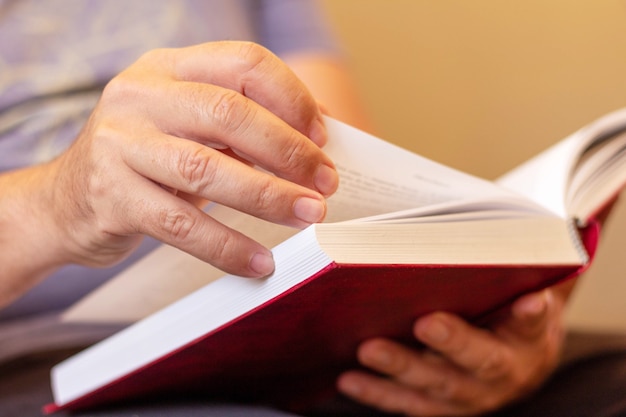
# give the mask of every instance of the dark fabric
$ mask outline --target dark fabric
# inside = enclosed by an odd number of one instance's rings
[[[24,357],[6,364],[0,365],[0,417],[43,417],[42,406],[52,401],[52,394],[50,390],[49,375],[52,366],[75,353],[77,350],[63,350]],[[295,415],[259,406],[249,407],[237,405],[216,404],[194,400],[182,402],[152,402],[148,404],[138,404],[116,408],[102,409],[74,414],[64,413],[54,413],[54,417],[234,417],[295,417]]]
[[[524,401],[493,414],[488,417],[626,417],[626,345],[613,343],[601,352],[576,356],[554,374],[539,391]],[[41,416],[41,407],[52,400],[49,381],[49,371],[52,366],[76,352],[70,349],[25,357],[0,366],[0,417],[31,417]],[[246,417],[285,417],[294,415],[262,407],[213,404],[195,400],[188,401],[141,404],[69,415],[64,413],[53,415],[57,417],[197,417],[201,416]],[[341,400],[328,404],[310,416],[336,417],[357,416],[383,416],[383,414],[357,406],[347,401]],[[570,340],[570,349],[588,352],[588,347],[604,343],[607,339],[597,335],[580,336]],[[624,340],[624,337],[613,340]]]
[[[536,393],[526,400],[492,415],[489,417],[519,417],[534,416],[561,417],[626,417],[626,348],[625,350],[600,354],[587,358],[577,360],[562,368]]]

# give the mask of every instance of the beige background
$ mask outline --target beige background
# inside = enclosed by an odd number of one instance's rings
[[[366,104],[371,112],[380,136],[436,160],[477,175],[492,179],[602,114],[626,105],[626,0],[352,0],[324,0],[330,18],[345,44]],[[567,320],[572,327],[626,331],[626,198],[623,198],[606,230],[596,262],[578,286]]]

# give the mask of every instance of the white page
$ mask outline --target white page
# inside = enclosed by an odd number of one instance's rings
[[[626,109],[622,109],[605,116],[588,125],[502,176],[496,182],[501,185],[518,192],[535,201],[563,218],[568,217],[568,211],[566,207],[566,194],[573,168],[582,152],[597,138],[605,134],[623,129],[626,124]]]
[[[462,172],[430,160],[328,117],[325,122],[328,130],[329,142],[323,149],[335,163],[340,173],[340,189],[328,201],[329,208],[327,221],[332,222],[379,215],[391,212],[419,209],[427,206],[436,205],[442,209],[463,201],[495,201],[520,200],[518,195],[489,181]]]

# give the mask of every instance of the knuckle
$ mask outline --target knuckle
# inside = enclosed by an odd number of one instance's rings
[[[229,235],[225,233],[220,233],[222,234],[212,236],[211,243],[211,247],[209,251],[210,255],[214,261],[220,260],[225,261],[226,254],[228,253],[228,249],[231,245],[231,239]]]
[[[308,144],[305,140],[300,140],[294,139],[289,141],[283,151],[283,155],[278,168],[283,172],[293,172],[298,169],[302,169],[303,163],[311,159],[307,158],[309,149]]]
[[[209,241],[210,246],[208,249],[209,256],[211,259],[211,263],[218,267],[231,266],[236,264],[238,254],[242,252],[237,250],[237,241],[231,233],[224,232],[222,233],[217,233],[212,235]]]
[[[129,88],[130,84],[128,74],[128,70],[123,71],[109,81],[104,87],[102,93],[102,98],[116,97]]]
[[[119,73],[114,77],[105,85],[101,97],[107,101],[122,105],[131,103],[130,99],[134,99],[145,96],[149,90],[157,89],[157,85],[152,81],[149,89],[145,88],[146,83],[150,82],[149,78],[156,76],[154,69],[157,62],[161,69],[167,67],[168,59],[168,49],[156,49],[146,52],[131,65]]]
[[[220,89],[212,95],[210,100],[206,103],[206,107],[203,112],[208,119],[211,120],[223,130],[234,132],[246,129],[251,122],[253,111],[252,107],[248,100],[236,91],[228,89]]]
[[[251,42],[242,42],[240,45],[240,55],[246,64],[246,68],[243,72],[244,75],[255,71],[262,67],[262,65],[272,58],[273,56],[266,48],[257,43]]]
[[[128,97],[133,97],[141,94],[141,89],[132,69],[129,68],[123,71],[109,81],[103,89],[102,96],[102,101],[117,103],[123,103],[127,101]]]
[[[189,209],[185,208],[178,208],[174,210],[170,209],[163,209],[158,212],[157,217],[157,227],[161,228],[164,232],[174,240],[179,242],[188,239],[195,227],[196,223],[195,218]]]
[[[275,180],[271,177],[267,178],[264,178],[260,184],[257,187],[255,196],[254,207],[262,212],[266,212],[270,210],[274,207],[279,195],[279,187]]]
[[[177,168],[183,180],[188,187],[186,191],[192,194],[197,195],[202,194],[207,187],[214,182],[217,171],[215,165],[218,163],[216,154],[212,152],[207,148],[199,147],[187,152],[183,152],[178,155]]]

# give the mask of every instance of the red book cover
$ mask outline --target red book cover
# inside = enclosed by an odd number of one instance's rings
[[[574,266],[472,266],[346,265],[332,263],[322,271],[244,315],[126,375],[60,407],[52,404],[44,409],[48,413],[60,410],[76,410],[133,400],[197,394],[205,399],[264,403],[295,411],[302,410],[316,402],[332,398],[335,394],[335,381],[340,372],[358,366],[355,359],[356,348],[360,342],[370,337],[385,336],[411,344],[415,343],[411,335],[412,325],[416,317],[440,309],[454,312],[471,320],[478,320],[487,314],[502,308],[521,294],[539,289],[579,274],[583,268]],[[591,258],[595,253],[600,228],[594,221],[580,232]]]
[[[358,344],[371,337],[386,337],[414,345],[411,329],[416,318],[433,311],[445,309],[482,325],[516,298],[580,274],[590,264],[598,243],[600,225],[626,180],[621,153],[606,152],[610,159],[595,158],[606,154],[593,151],[606,144],[623,150],[626,111],[622,110],[582,129],[518,167],[498,181],[499,186],[470,177],[394,147],[332,120],[326,121],[334,139],[324,148],[339,165],[344,165],[367,178],[379,178],[385,196],[390,183],[421,193],[425,189],[455,195],[454,205],[416,213],[424,217],[434,214],[441,215],[441,222],[392,223],[376,230],[367,221],[358,226],[313,226],[295,235],[286,247],[300,252],[300,257],[286,256],[283,268],[278,272],[251,289],[236,278],[216,281],[61,364],[52,371],[56,403],[48,406],[45,411],[76,410],[144,399],[198,395],[205,400],[265,403],[295,411],[336,396],[335,380],[342,371],[358,366],[355,356]],[[534,212],[540,200],[541,214],[512,219],[499,217],[512,206]],[[566,217],[588,218],[591,214],[596,219],[579,231],[582,243],[572,238],[575,231]],[[361,183],[357,175],[353,185],[371,191],[360,199],[345,191],[350,202],[381,196]],[[556,217],[552,213],[562,213],[568,192],[573,192],[575,205]],[[345,250],[343,262],[336,261],[338,244]],[[481,208],[496,215],[489,220],[479,216]],[[576,177],[576,168],[595,175]],[[464,227],[454,221],[461,214],[466,221]],[[401,208],[391,219],[405,218]],[[570,189],[570,181],[585,187]],[[387,165],[377,164],[378,160],[390,161]],[[387,257],[371,258],[381,252]],[[399,178],[388,173],[401,173]]]

